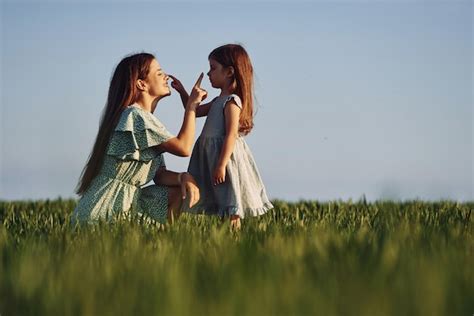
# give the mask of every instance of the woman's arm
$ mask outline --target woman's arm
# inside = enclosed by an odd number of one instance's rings
[[[192,145],[194,140],[195,128],[196,109],[200,102],[206,98],[207,92],[203,89],[199,87],[203,77],[203,73],[202,72],[193,88],[187,103],[182,126],[177,136],[172,138],[158,146],[158,150],[171,153],[178,156],[189,156],[191,153]]]
[[[186,172],[179,173],[168,170],[164,167],[158,169],[153,180],[157,185],[172,186],[181,186],[181,192],[182,198],[184,201],[188,195],[189,197],[189,207],[192,207],[199,201],[200,197],[199,189],[195,180],[192,175]]]
[[[187,108],[185,112],[182,126],[177,136],[172,138],[165,142],[157,146],[159,151],[166,152],[179,156],[184,157],[190,156],[191,152],[191,148],[194,140],[195,128],[195,124],[196,114],[194,109]]]
[[[160,167],[162,168],[159,168],[155,175],[153,179],[154,183],[158,185],[171,186],[178,186],[181,184],[180,177],[181,179],[180,173],[167,170],[165,167]]]
[[[240,114],[241,110],[233,100],[226,103],[224,110],[226,125],[226,135],[224,139],[224,143],[221,151],[217,167],[214,171],[213,179],[214,185],[216,185],[225,182],[226,166],[231,156],[235,146],[235,142],[238,135],[238,131]]]
[[[180,97],[182,101],[183,107],[186,109],[189,98],[189,96],[186,90],[182,84],[177,78],[172,75],[168,74],[169,77],[172,78],[171,86],[180,94]],[[196,117],[208,116],[207,115],[209,110],[212,103],[216,98],[213,99],[213,100],[205,104],[199,105],[196,109]]]

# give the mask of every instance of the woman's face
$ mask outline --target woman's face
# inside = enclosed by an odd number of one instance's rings
[[[156,97],[160,97],[169,96],[171,93],[170,89],[168,85],[169,76],[162,70],[160,65],[156,59],[153,59],[150,65],[150,69],[147,77],[145,81],[147,82],[148,86],[148,92],[151,96]]]

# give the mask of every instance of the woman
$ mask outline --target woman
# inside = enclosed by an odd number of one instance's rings
[[[207,92],[200,88],[201,75],[193,88],[185,109],[183,124],[177,136],[173,137],[152,113],[161,99],[172,94],[168,85],[169,76],[164,73],[155,57],[147,52],[126,57],[117,65],[111,80],[106,104],[93,150],[83,171],[76,191],[81,197],[77,206],[73,213],[73,220],[80,222],[90,222],[102,219],[111,220],[120,217],[131,217],[131,210],[136,210],[139,215],[161,222],[171,221],[178,216],[182,201],[188,197],[190,206],[194,205],[199,199],[199,191],[191,174],[173,172],[166,169],[162,153],[167,152],[179,156],[190,156],[195,130],[196,107],[206,98]],[[141,187],[153,179],[156,185]]]

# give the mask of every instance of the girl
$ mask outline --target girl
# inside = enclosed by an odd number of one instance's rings
[[[209,103],[199,106],[196,110],[196,116],[207,116],[202,132],[194,147],[188,168],[188,172],[195,177],[201,192],[201,201],[193,208],[186,209],[190,212],[197,212],[202,210],[207,214],[230,215],[231,227],[240,229],[240,219],[248,215],[255,216],[263,214],[273,207],[268,198],[263,184],[252,155],[243,137],[253,129],[253,70],[249,56],[241,45],[229,44],[214,49],[209,56],[210,69],[207,74],[213,87],[221,90],[221,94]],[[171,84],[181,95],[184,105],[187,101],[187,93],[177,79]]]
[[[187,102],[183,124],[177,137],[172,136],[158,119],[152,114],[161,98],[171,95],[167,82],[169,78],[152,54],[142,53],[126,57],[119,63],[114,72],[110,84],[107,101],[101,121],[97,137],[91,154],[79,181],[77,192],[81,197],[73,214],[73,221],[82,222],[96,221],[100,219],[111,220],[121,216],[129,217],[133,208],[142,216],[164,223],[168,218],[171,222],[181,207],[182,197],[188,196],[191,208],[199,199],[199,191],[192,176],[186,173],[178,173],[166,170],[162,153],[167,152],[180,156],[190,156],[195,127],[196,107],[206,97],[207,92],[199,87],[203,74],[198,79]],[[141,187],[153,179],[156,185]]]

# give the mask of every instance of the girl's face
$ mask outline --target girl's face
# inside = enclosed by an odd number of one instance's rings
[[[211,83],[212,87],[217,88],[222,88],[229,83],[230,79],[229,78],[229,69],[224,67],[223,65],[213,59],[209,59],[210,70],[207,74]]]
[[[162,97],[170,95],[171,93],[170,89],[168,85],[169,76],[162,70],[160,65],[155,58],[151,63],[148,75],[145,81],[148,87],[148,92],[151,96],[156,97]]]

